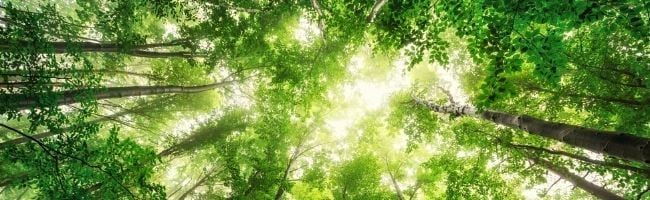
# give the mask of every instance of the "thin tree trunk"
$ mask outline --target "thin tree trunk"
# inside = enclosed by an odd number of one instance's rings
[[[532,134],[563,142],[570,145],[577,147],[627,160],[640,162],[650,164],[650,139],[627,133],[597,130],[579,126],[547,121],[529,116],[525,115],[518,115],[488,110],[482,111],[478,111],[474,108],[470,106],[448,105],[439,105],[432,103],[418,100],[414,100],[414,103],[428,108],[435,112],[476,117],[491,121],[495,123],[513,128],[524,130]]]
[[[289,177],[290,170],[292,166],[295,161],[299,156],[301,154],[300,151],[300,146],[302,145],[302,141],[301,143],[294,151],[290,157],[288,162],[283,173],[283,179],[281,180],[287,180],[288,175]],[[284,185],[285,184],[281,183],[278,185],[278,189],[276,192],[274,200],[281,200],[285,191]]]
[[[641,174],[647,177],[650,177],[650,170],[623,164],[619,163],[596,160],[583,156],[563,151],[552,150],[544,148],[527,145],[516,144],[500,142],[506,146],[514,148],[518,148],[526,150],[530,150],[547,153],[551,154],[564,156],[592,164],[597,165],[627,170]]]
[[[549,191],[558,183],[563,179],[561,177],[559,178],[555,181],[545,190],[544,189],[544,193],[540,196],[543,198],[547,196]]]
[[[17,145],[31,141],[31,139],[26,137],[21,137],[19,138],[18,138],[0,143],[0,149],[2,149]],[[109,116],[103,117],[89,121],[89,123],[95,123],[107,121],[113,119],[132,113],[132,111],[126,110],[113,114]],[[59,134],[59,133],[51,132],[52,131],[48,131],[46,132],[40,133],[33,135],[31,135],[31,137],[37,139],[41,139]],[[60,133],[61,133],[67,131],[73,127],[67,127],[62,129]]]
[[[366,19],[368,23],[372,23],[376,17],[376,16],[378,13],[382,8],[388,0],[377,0],[373,6],[370,13],[367,17]]]
[[[536,163],[548,170],[556,174],[561,177],[561,178],[570,182],[574,185],[580,188],[594,196],[600,199],[609,200],[624,200],[624,198],[609,191],[604,188],[594,184],[577,175],[574,174],[564,167],[558,166],[550,162],[533,156],[529,156],[529,159],[533,160]]]
[[[147,51],[142,49],[161,47],[170,47],[179,46],[183,43],[176,42],[147,44],[137,45],[127,48],[115,43],[104,43],[82,42],[49,42],[55,53],[66,53],[67,48],[69,47],[73,49],[78,48],[83,52],[113,53],[123,53],[134,56],[152,58],[166,58],[175,57],[186,58],[199,57],[203,55],[196,55],[191,52],[185,51],[167,52]],[[0,51],[7,51],[11,46],[17,44],[10,44],[6,41],[0,41]]]
[[[420,184],[419,182],[417,183],[416,184],[410,197],[409,196],[409,200],[412,200],[416,197],[417,193],[420,188]]]
[[[141,77],[154,80],[163,80],[163,78],[152,74],[135,72],[120,70],[96,69],[98,70],[83,70],[71,70],[71,72],[80,72],[97,73],[118,74]],[[39,77],[43,78],[66,79],[70,79],[70,75],[65,74],[61,77],[47,76],[35,76],[29,73],[31,72],[18,70],[16,71],[6,71],[0,74],[0,75],[4,75],[8,77],[6,80],[0,76],[0,80],[7,81],[19,81],[25,79],[25,77]]]
[[[19,179],[23,179],[29,177],[29,173],[25,172],[21,172],[16,175],[11,175],[13,176],[6,177],[1,180],[0,181],[0,187],[7,187],[13,183],[17,181],[21,181],[21,182],[23,181]]]
[[[398,200],[405,200],[405,198],[403,196],[401,189],[400,189],[398,184],[392,172],[388,171],[390,172],[388,172],[393,185],[396,192],[396,193]]]
[[[126,75],[135,76],[141,77],[153,80],[163,80],[163,78],[155,75],[153,74],[144,73],[134,72],[119,70],[111,70],[102,69],[98,70],[94,70],[91,72],[107,73],[118,74],[122,74]]]
[[[23,81],[19,82],[0,82],[0,88],[23,88],[33,86],[37,84],[38,83],[33,82]],[[49,83],[46,83],[54,87],[60,87],[64,85],[63,83],[59,82],[53,82]]]
[[[114,87],[98,90],[92,95],[97,100],[128,97],[154,95],[176,93],[197,93],[225,86],[237,81],[227,81],[210,84],[195,86],[141,86],[119,87]],[[3,95],[4,98],[9,99],[22,99],[22,100],[11,105],[20,110],[27,109],[38,104],[38,99],[31,96],[20,94],[9,94],[7,95]],[[85,89],[75,90],[65,91],[60,93],[62,97],[57,100],[57,105],[66,105],[80,102],[78,98],[81,95],[92,91]]]
[[[163,97],[165,98],[158,99],[153,101],[153,105],[151,104],[143,106],[139,106],[135,108],[125,109],[119,112],[103,117],[95,119],[90,121],[90,123],[95,123],[102,122],[115,119],[123,116],[129,114],[135,113],[149,109],[154,106],[160,106],[159,102],[163,102],[171,97]],[[18,138],[0,143],[0,149],[1,149],[21,144],[27,142],[31,141],[31,139],[26,137]],[[40,139],[56,135],[58,134],[48,131],[46,132],[40,133],[30,136],[36,139]],[[67,127],[63,128],[61,132],[64,132],[68,130],[73,127]]]
[[[205,183],[211,175],[212,173],[208,174],[207,174],[202,178],[195,184],[189,189],[181,195],[178,199],[179,200],[184,200],[188,196],[193,193],[195,189],[199,187]]]

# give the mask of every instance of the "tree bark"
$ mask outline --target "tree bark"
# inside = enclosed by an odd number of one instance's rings
[[[142,50],[144,49],[162,47],[170,47],[179,46],[185,43],[174,42],[145,44],[128,47],[115,43],[104,43],[82,42],[48,42],[53,49],[54,53],[66,53],[66,50],[78,48],[83,52],[113,53],[124,53],[133,56],[151,58],[168,58],[175,57],[186,58],[199,57],[202,55],[195,55],[194,53],[186,51],[164,52]],[[11,46],[18,45],[16,44],[11,44],[6,41],[0,41],[0,51],[7,51]]]
[[[195,86],[141,86],[119,87],[112,87],[95,91],[98,91],[91,95],[97,100],[128,97],[154,95],[176,93],[197,93],[225,86],[237,81],[227,81],[210,84]],[[29,108],[39,104],[38,99],[32,96],[21,94],[9,94],[1,96],[4,99],[23,99],[20,101],[9,105],[21,110]],[[81,95],[88,92],[93,92],[86,89],[81,89],[79,90],[73,90],[60,92],[61,96],[56,103],[58,105],[66,105],[81,102],[78,98]],[[11,102],[6,100],[3,102]]]
[[[32,74],[28,71],[22,70],[24,71],[17,70],[15,71],[6,71],[0,74],[0,75],[8,77],[7,78],[1,77],[0,78],[4,83],[11,83],[10,80],[15,82],[20,81],[24,79],[28,79],[30,77],[35,77],[55,79],[70,79],[71,74],[60,74],[63,75],[59,77],[55,76],[36,76]],[[86,70],[80,69],[78,70],[72,70],[69,72],[79,72],[94,73],[117,74],[132,76],[136,76],[153,80],[163,80],[163,78],[159,76],[152,74],[145,73],[135,72],[120,70],[98,69],[94,70]]]
[[[561,178],[570,182],[574,185],[580,188],[594,196],[600,199],[609,200],[624,200],[624,198],[609,191],[604,188],[594,184],[577,175],[574,174],[564,167],[558,166],[548,161],[532,156],[527,156],[536,163],[548,170],[556,174],[561,177]]]
[[[413,100],[414,103],[428,108],[435,112],[453,114],[463,116],[471,116],[484,119],[505,126],[526,131],[532,134],[559,141],[577,147],[631,161],[635,161],[650,164],[650,139],[623,132],[604,131],[578,126],[548,121],[525,115],[518,115],[488,110],[482,111],[478,111],[474,108],[470,106],[450,105],[439,105],[428,102],[417,100]]]

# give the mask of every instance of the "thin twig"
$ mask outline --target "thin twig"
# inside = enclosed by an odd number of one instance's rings
[[[548,192],[561,180],[563,179],[560,176],[556,181],[551,184],[545,191],[543,195],[541,196],[542,198],[546,196],[547,196]]]

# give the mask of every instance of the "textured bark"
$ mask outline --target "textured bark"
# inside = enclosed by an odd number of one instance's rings
[[[536,135],[563,142],[570,145],[577,147],[627,160],[646,163],[650,163],[650,139],[637,136],[627,133],[597,130],[573,125],[548,121],[525,115],[518,115],[488,110],[480,112],[469,106],[449,105],[438,105],[428,102],[415,100],[414,103],[427,107],[436,112],[460,115],[474,116],[516,129],[520,129]]]
[[[594,184],[577,175],[574,174],[564,167],[558,166],[550,162],[533,156],[529,156],[529,158],[539,165],[561,177],[561,178],[570,182],[575,186],[580,188],[594,196],[600,199],[609,200],[624,200],[624,198],[609,191],[604,188]]]
[[[211,84],[195,86],[141,86],[119,87],[114,87],[98,90],[91,95],[97,100],[128,97],[154,95],[176,93],[197,93],[221,87],[232,83],[236,81],[227,81]],[[9,99],[22,99],[22,101],[17,102],[13,105],[9,105],[19,109],[27,109],[38,104],[37,99],[31,96],[20,94],[3,95]],[[80,102],[79,101],[78,97],[82,94],[89,92],[88,90],[83,89],[79,90],[75,90],[65,91],[60,93],[62,97],[57,100],[57,105],[66,105]]]

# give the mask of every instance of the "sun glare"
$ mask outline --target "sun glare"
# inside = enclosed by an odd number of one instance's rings
[[[315,23],[306,18],[306,16],[301,16],[299,19],[298,24],[295,30],[294,31],[294,38],[299,41],[303,44],[309,44],[313,41],[315,36],[320,35],[321,30],[318,27]]]

